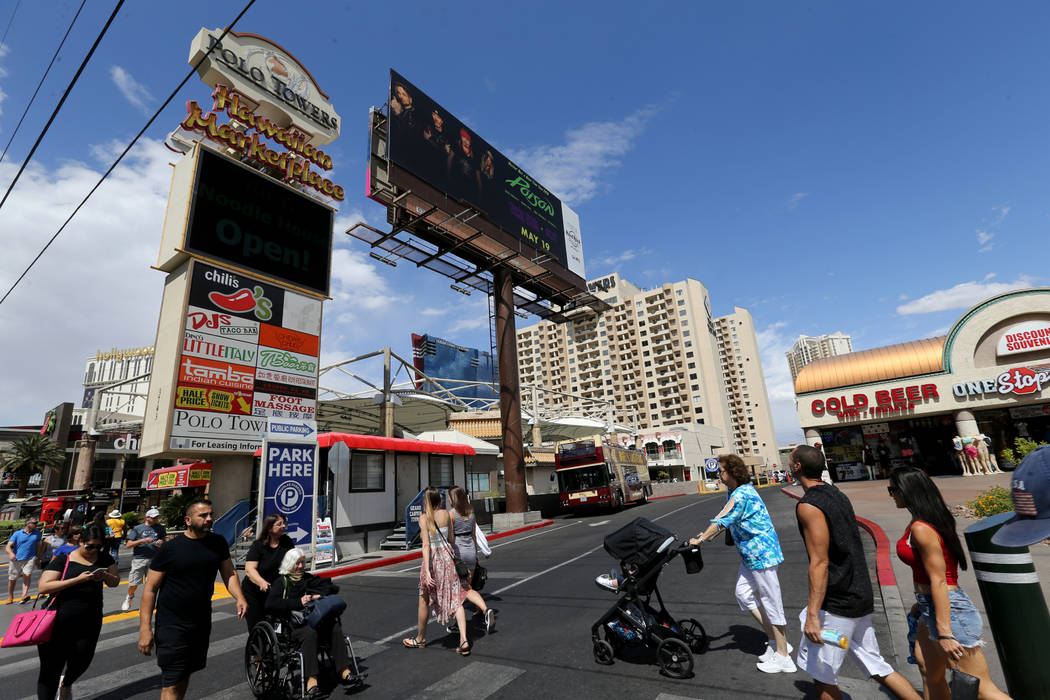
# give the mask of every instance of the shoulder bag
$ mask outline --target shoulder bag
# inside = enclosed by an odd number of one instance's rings
[[[447,538],[442,537],[443,542],[448,548],[451,556],[454,562],[456,573],[461,580],[466,578],[470,572],[469,567],[466,563],[458,558],[455,548],[449,542]],[[454,535],[455,511],[449,508],[449,513],[450,519],[448,527],[450,533]]]
[[[0,643],[0,647],[4,648],[36,645],[50,641],[57,613],[53,606],[57,596],[51,595],[48,601],[42,609],[37,610],[36,606],[40,598],[39,593],[34,602],[32,610],[16,615],[12,620]],[[65,554],[66,560],[60,580],[64,580],[69,563],[69,556]]]
[[[977,700],[980,679],[964,672],[960,671],[957,662],[954,668],[950,668],[950,676],[949,683],[950,697],[954,700]]]

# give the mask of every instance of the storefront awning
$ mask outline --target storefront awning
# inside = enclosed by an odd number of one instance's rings
[[[329,447],[335,443],[343,443],[353,449],[381,450],[398,452],[473,455],[477,452],[470,445],[451,443],[397,438],[369,435],[362,435],[346,433],[323,433],[318,436],[318,447]],[[261,456],[261,449],[255,452],[255,456]]]
[[[157,490],[203,486],[207,485],[211,478],[212,464],[208,462],[196,462],[198,463],[180,465],[151,471],[147,477],[147,490]]]
[[[942,336],[845,354],[816,360],[802,368],[795,379],[794,386],[796,395],[842,387],[940,372],[944,371],[943,351],[946,336]]]

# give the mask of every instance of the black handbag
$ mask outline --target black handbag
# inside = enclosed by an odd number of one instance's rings
[[[951,700],[977,700],[979,687],[980,679],[964,672],[960,671],[957,666],[950,671],[949,687]]]
[[[460,579],[464,579],[470,574],[469,567],[466,562],[459,560],[455,560],[455,568],[456,572]]]
[[[479,563],[475,567],[471,583],[471,589],[481,591],[487,582],[488,575],[487,574],[487,569]]]

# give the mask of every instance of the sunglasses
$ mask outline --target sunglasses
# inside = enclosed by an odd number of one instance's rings
[[[897,487],[893,486],[887,486],[887,491],[891,496],[896,495],[900,493],[900,491]]]
[[[83,547],[87,550],[101,550],[103,545],[99,544],[83,544]]]

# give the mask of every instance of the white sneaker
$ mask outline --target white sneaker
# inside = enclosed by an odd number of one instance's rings
[[[758,658],[759,662],[769,662],[776,653],[776,646],[768,643],[766,649]],[[788,656],[794,651],[794,647],[789,642],[787,645]]]
[[[485,615],[485,619],[486,633],[492,633],[495,628],[495,614],[493,609],[487,608]]]
[[[757,663],[757,669],[765,673],[793,673],[797,671],[797,667],[790,656],[784,656],[774,653],[773,658],[768,661]]]
[[[607,590],[615,592],[618,591],[618,579],[606,574],[602,574],[596,577],[595,581],[598,586]]]
[[[130,596],[126,596],[124,600],[121,605],[121,610],[126,612],[130,610],[131,606],[131,600]]]

